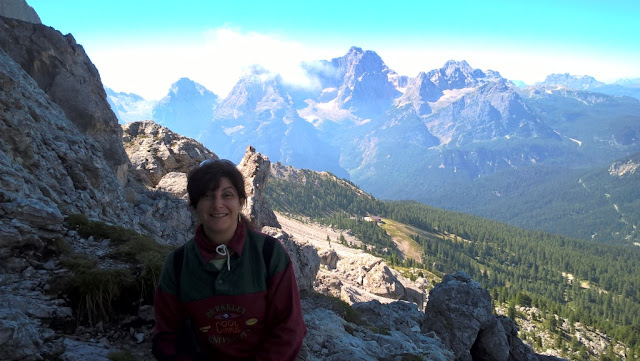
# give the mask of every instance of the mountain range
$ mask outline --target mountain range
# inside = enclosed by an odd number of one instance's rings
[[[549,204],[537,201],[540,194],[573,194],[582,186],[577,179],[598,169],[605,169],[617,161],[625,161],[640,150],[640,88],[634,80],[616,84],[605,84],[587,76],[552,74],[543,82],[527,87],[519,87],[496,71],[476,69],[465,61],[447,61],[441,68],[419,73],[416,77],[403,76],[390,69],[374,51],[353,47],[344,55],[333,59],[305,63],[304,67],[316,88],[308,89],[288,84],[279,76],[257,66],[241,78],[224,100],[190,79],[181,79],[172,86],[167,96],[152,106],[151,119],[177,132],[198,140],[224,158],[239,161],[247,145],[252,145],[270,158],[295,167],[329,172],[358,184],[363,189],[382,199],[413,199],[441,208],[462,211],[544,231],[559,231],[566,235],[607,242],[637,240],[637,233],[609,227],[592,229],[589,233],[565,210],[595,201],[598,195],[591,201],[580,198],[558,197],[554,203],[564,203],[550,214]],[[150,104],[144,99],[132,103],[133,95],[109,93],[111,104],[129,104],[130,111],[117,106],[113,109],[122,121]],[[625,221],[638,226],[640,219],[634,214]],[[603,223],[586,217],[584,223]]]

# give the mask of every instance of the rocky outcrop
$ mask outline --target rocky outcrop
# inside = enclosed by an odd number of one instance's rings
[[[320,259],[317,252],[312,245],[296,242],[285,232],[278,228],[266,226],[262,228],[262,232],[279,239],[287,251],[293,264],[297,283],[300,290],[311,290],[320,266]]]
[[[459,271],[455,274],[449,274],[444,277],[441,283],[431,290],[426,308],[422,332],[432,332],[439,337],[446,346],[453,351],[456,361],[488,360],[501,361],[522,361],[537,360],[538,356],[517,337],[517,326],[509,318],[502,316],[498,317],[493,314],[489,292],[463,272]]]
[[[318,252],[318,254],[320,258],[320,262],[321,264],[326,266],[329,270],[333,270],[336,269],[339,258],[335,250],[331,249],[323,249]]]
[[[41,20],[33,8],[27,4],[25,0],[3,0],[0,4],[0,16],[16,19],[37,24],[41,24]]]
[[[186,198],[186,176],[188,172],[198,166],[204,159],[218,159],[218,156],[193,139],[182,136],[152,121],[131,122],[122,126],[123,133],[122,142],[132,165],[132,172],[139,181],[150,189],[166,191],[179,198]]]
[[[132,173],[137,181],[144,185],[149,189],[167,192],[176,197],[188,200],[187,179],[188,173],[206,159],[220,159],[217,155],[193,139],[184,137],[152,121],[144,121],[130,123],[123,125],[123,136],[122,141],[132,164]],[[245,190],[248,197],[243,213],[253,222],[257,229],[267,226],[274,227],[280,227],[276,217],[263,195],[267,180],[270,173],[270,162],[268,158],[256,151],[253,147],[249,146],[238,168],[245,178]]]
[[[308,333],[304,341],[304,347],[309,353],[307,360],[348,361],[391,360],[423,360],[453,361],[454,355],[436,337],[418,332],[424,315],[407,302],[395,302],[387,305],[376,301],[354,304],[353,308],[357,316],[340,316],[342,310],[328,298],[308,295],[302,300],[304,318]]]
[[[281,228],[274,213],[264,197],[264,191],[270,172],[270,163],[269,158],[259,153],[252,147],[248,145],[245,154],[238,167],[245,179],[245,189],[248,198],[247,203],[243,212],[256,226],[259,229],[266,226]]]
[[[344,299],[353,302],[384,298],[382,299],[388,299],[387,303],[393,300],[406,300],[415,303],[420,310],[424,302],[424,293],[398,272],[390,268],[382,259],[366,253],[361,253],[357,255],[341,257],[337,263],[334,277],[338,278],[342,280],[340,293]],[[366,298],[367,293],[381,298]],[[349,284],[356,288],[343,286]]]
[[[638,162],[633,159],[628,159],[630,160],[615,162],[609,167],[608,171],[610,175],[620,177],[633,175],[640,167],[640,162]]]
[[[58,105],[65,115],[82,133],[91,137],[97,142],[105,160],[120,182],[124,185],[129,162],[120,142],[121,134],[117,118],[108,105],[105,92],[98,72],[87,56],[82,46],[78,45],[72,35],[63,36],[59,31],[46,26],[8,18],[0,17],[0,46],[37,84],[40,89],[46,93],[51,101]]]

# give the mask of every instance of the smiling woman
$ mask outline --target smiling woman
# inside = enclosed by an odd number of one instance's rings
[[[302,316],[299,294],[291,260],[278,240],[252,230],[241,211],[247,199],[243,177],[232,162],[225,160],[209,160],[189,173],[187,187],[191,207],[195,211],[199,223],[194,238],[170,254],[165,262],[155,297],[156,324],[153,340],[153,354],[159,360],[274,360],[294,361],[298,356],[306,330]]]

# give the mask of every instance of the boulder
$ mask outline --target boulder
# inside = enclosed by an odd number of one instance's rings
[[[364,276],[362,284],[365,290],[379,296],[395,299],[400,299],[405,293],[405,289],[401,282],[398,279],[398,272],[389,268],[384,262],[381,262],[376,265]]]
[[[331,270],[336,269],[337,263],[339,258],[335,250],[331,249],[323,249],[318,252],[320,259],[321,264],[327,266],[327,268]]]
[[[422,328],[422,332],[434,332],[455,355],[455,359],[459,361],[484,360],[507,361],[509,354],[509,345],[501,323],[497,322],[493,314],[489,292],[463,272],[459,271],[455,274],[449,274],[444,277],[441,283],[437,285],[430,291],[429,298],[425,311],[425,320]]]

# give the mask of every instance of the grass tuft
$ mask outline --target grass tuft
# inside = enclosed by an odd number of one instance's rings
[[[58,278],[52,284],[52,290],[67,295],[71,301],[72,307],[80,320],[85,320],[92,324],[96,322],[108,320],[114,314],[121,312],[129,312],[131,308],[141,300],[151,304],[165,258],[172,248],[166,245],[160,245],[152,239],[127,228],[89,220],[85,215],[72,215],[67,218],[68,225],[77,231],[84,238],[92,237],[97,240],[108,239],[115,248],[107,257],[128,264],[126,269],[98,269],[96,260],[83,255],[73,254],[61,262],[62,266],[72,271],[73,274]]]
[[[128,350],[120,350],[122,351],[118,351],[110,352],[107,356],[107,358],[112,361],[137,361],[138,359]]]

